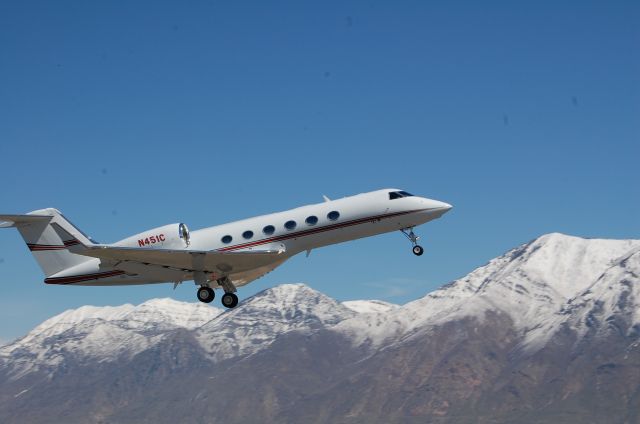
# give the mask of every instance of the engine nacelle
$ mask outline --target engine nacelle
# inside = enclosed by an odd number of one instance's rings
[[[175,224],[171,224],[145,231],[117,242],[114,245],[126,247],[153,248],[178,249],[185,248],[190,245],[190,234],[187,226],[181,222]]]

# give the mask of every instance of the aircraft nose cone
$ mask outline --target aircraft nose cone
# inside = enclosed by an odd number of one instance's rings
[[[453,207],[452,205],[445,202],[437,202],[439,203],[438,208],[445,209],[445,211],[449,211]]]
[[[428,206],[432,214],[435,213],[438,217],[443,215],[445,213],[452,209],[452,205],[441,201],[429,199],[425,199]]]

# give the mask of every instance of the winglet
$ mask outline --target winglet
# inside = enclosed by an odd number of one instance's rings
[[[327,197],[327,196],[323,194],[323,198],[325,202],[329,202],[332,200]]]

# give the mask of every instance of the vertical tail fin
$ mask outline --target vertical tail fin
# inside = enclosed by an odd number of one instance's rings
[[[0,227],[16,227],[20,233],[47,278],[65,269],[92,259],[84,256],[71,253],[68,249],[79,241],[87,245],[94,244],[92,240],[74,226],[56,209],[50,208],[30,212],[26,215],[0,215]],[[51,224],[59,225],[68,233],[74,236],[76,240],[63,242]]]

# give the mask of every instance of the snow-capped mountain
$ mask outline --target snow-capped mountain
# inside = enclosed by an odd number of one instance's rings
[[[542,348],[557,333],[564,328],[569,328],[576,332],[577,344],[590,332],[600,334],[612,329],[626,335],[633,334],[640,335],[640,247],[634,246],[625,254],[612,261],[603,269],[600,275],[582,289],[579,293],[572,297],[554,314],[538,319],[538,325],[528,332],[523,343],[529,350]]]
[[[29,372],[43,368],[52,370],[67,360],[79,361],[106,360],[115,360],[124,356],[131,357],[158,343],[168,332],[180,328],[191,330],[198,328],[220,314],[223,310],[205,305],[181,302],[170,299],[154,299],[135,306],[128,304],[115,307],[105,307],[85,306],[64,312],[42,323],[24,337],[0,348],[0,367],[7,367],[14,378],[18,378]]]
[[[283,284],[244,300],[235,310],[225,311],[207,305],[155,299],[136,306],[84,307],[67,311],[42,323],[27,335],[0,348],[0,422],[56,422],[63,415],[66,422],[174,422],[178,421],[275,422],[439,422],[443,423],[476,422],[640,422],[640,240],[583,239],[555,233],[548,234],[512,250],[422,298],[401,306],[374,300],[338,302],[302,284]]]
[[[353,311],[330,298],[302,284],[284,284],[262,292],[244,301],[241,306],[222,315],[218,319],[212,320],[201,327],[197,332],[197,339],[214,360],[220,360],[253,353],[266,348],[280,335],[293,331],[307,332],[328,327],[355,315]]]
[[[427,331],[433,326],[466,317],[472,317],[482,320],[487,311],[499,312],[506,315],[512,321],[515,328],[523,334],[533,329],[538,329],[550,321],[556,321],[555,314],[561,311],[566,304],[592,286],[606,272],[628,254],[640,248],[640,240],[619,240],[587,239],[552,233],[513,249],[460,279],[446,285],[439,289],[384,316],[358,317],[341,323],[337,329],[351,335],[356,343],[368,342],[379,345],[399,336],[408,337],[418,331]],[[530,346],[538,346],[529,339]]]
[[[14,378],[19,378],[29,372],[43,368],[54,370],[66,360],[81,361],[109,361],[120,360],[124,356],[131,357],[156,345],[175,329],[183,329],[191,331],[211,360],[217,361],[251,354],[266,348],[280,335],[293,331],[310,331],[328,327],[357,314],[353,310],[322,294],[302,284],[284,284],[264,291],[242,302],[240,307],[223,313],[221,309],[200,303],[181,302],[169,299],[153,299],[136,306],[128,304],[115,307],[85,306],[64,312],[42,323],[24,337],[0,349],[0,367],[7,367]]]

